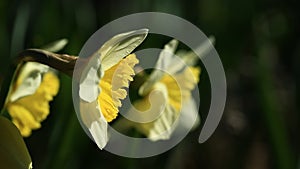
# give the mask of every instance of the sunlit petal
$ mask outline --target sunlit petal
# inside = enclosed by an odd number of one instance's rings
[[[194,99],[192,98],[188,99],[183,105],[181,112],[180,120],[178,124],[179,124],[179,127],[182,127],[188,129],[193,129],[199,125],[200,123],[200,119],[198,114],[198,110]],[[190,125],[195,124],[192,126]]]
[[[106,42],[99,50],[101,61],[102,66],[104,71],[105,71],[110,68],[116,64],[123,58],[128,55],[138,46],[143,42],[146,37],[148,33],[148,29],[139,29],[141,30],[136,30],[116,35],[111,39]]]
[[[40,84],[42,80],[42,74],[48,71],[49,67],[45,65],[33,62],[26,62],[21,69],[19,74],[17,75],[18,77],[10,93],[11,93],[9,97],[11,102],[12,102],[22,97],[30,95],[34,93],[40,85]]]
[[[80,103],[80,107],[81,119],[82,121],[88,129],[91,135],[99,148],[102,149],[104,148],[108,141],[107,129],[108,125],[106,120],[102,114],[97,100],[94,101],[90,103],[84,102],[86,101],[81,100]]]

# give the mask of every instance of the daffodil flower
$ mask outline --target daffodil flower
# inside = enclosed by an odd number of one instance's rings
[[[32,131],[41,127],[41,122],[48,116],[49,112],[49,103],[58,92],[59,88],[59,80],[53,70],[46,65],[35,62],[27,62],[23,63],[21,62],[18,66],[16,71],[12,82],[10,88],[8,95],[6,99],[5,108],[7,108],[8,112],[11,117],[13,122],[21,132],[22,136],[26,137],[30,135]],[[67,39],[61,39],[50,44],[42,48],[51,51],[57,51],[63,48],[67,43]]]
[[[139,94],[144,98],[133,102],[134,108],[129,111],[135,111],[140,113],[142,118],[146,118],[154,114],[158,115],[156,119],[150,122],[134,123],[136,129],[147,136],[151,141],[164,140],[169,139],[176,127],[183,127],[188,128],[190,122],[195,121],[194,127],[199,124],[198,110],[194,98],[192,97],[191,92],[197,85],[201,71],[200,67],[194,66],[198,57],[191,54],[191,52],[180,52],[180,57],[178,57],[174,54],[179,41],[173,40],[167,44],[166,44],[159,57],[154,70],[144,84],[139,88]],[[179,115],[181,116],[179,120]]]
[[[83,123],[87,128],[95,142],[100,149],[104,148],[108,141],[108,123],[114,120],[118,114],[118,108],[122,105],[120,100],[125,98],[127,94],[126,90],[124,88],[129,86],[129,81],[132,81],[134,73],[133,67],[139,62],[134,54],[130,54],[137,46],[141,44],[146,37],[148,32],[148,29],[141,29],[116,35],[106,42],[96,53],[91,56],[86,68],[83,69],[80,81],[79,89],[80,103],[80,116]]]
[[[50,71],[48,66],[39,63],[31,62],[26,62],[22,67],[17,75],[17,77],[13,84],[11,88],[10,94],[8,96],[8,102],[6,103],[6,107],[11,117],[13,122],[21,132],[22,136],[26,137],[31,134],[32,130],[37,129],[41,127],[41,122],[48,116],[49,112],[49,103],[58,92],[59,86],[59,81],[57,77],[54,72]]]

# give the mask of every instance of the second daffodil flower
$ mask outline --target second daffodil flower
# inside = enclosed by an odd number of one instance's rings
[[[31,134],[32,130],[37,129],[41,127],[41,123],[48,115],[50,110],[49,103],[58,92],[59,86],[59,80],[55,73],[47,66],[39,63],[31,62],[27,62],[20,68],[12,85],[7,100],[6,107],[12,119],[12,121],[21,132],[22,136],[26,137]]]
[[[40,63],[28,61],[29,62],[23,62],[23,61],[18,64],[9,89],[8,95],[6,99],[5,105],[4,105],[8,112],[11,117],[12,121],[19,130],[23,137],[29,137],[32,131],[41,127],[41,122],[46,119],[49,114],[50,110],[49,102],[57,95],[59,88],[59,80],[56,74],[53,69],[46,65]],[[66,45],[68,41],[65,39],[61,39],[50,44],[42,48],[54,52],[62,49]],[[24,55],[21,59],[32,56],[29,53]]]
[[[110,122],[116,118],[118,114],[118,109],[121,105],[121,99],[124,99],[128,95],[124,88],[129,86],[129,81],[133,80],[134,71],[133,67],[139,62],[134,54],[130,54],[137,46],[141,44],[148,34],[148,29],[141,29],[116,35],[109,40],[94,54],[89,58],[88,62],[82,72],[81,75],[79,87],[80,107],[80,114],[81,120],[88,130],[97,145],[100,149],[104,148],[108,141],[108,122]]]
[[[200,67],[193,66],[194,62],[190,62],[191,64],[185,61],[193,59],[195,61],[195,57],[186,58],[187,54],[181,57],[177,57],[174,53],[177,47],[178,41],[173,40],[166,45],[160,54],[154,69],[147,80],[139,89],[139,94],[144,97],[138,100],[133,103],[135,109],[131,109],[130,111],[136,111],[141,114],[141,118],[153,117],[153,113],[157,115],[155,119],[149,122],[135,123],[133,125],[136,129],[145,135],[152,141],[163,140],[169,139],[176,127],[184,127],[188,126],[195,120],[195,124],[199,124],[198,110],[197,109],[196,104],[191,94],[192,90],[196,87],[199,81],[200,71]],[[179,115],[181,116],[179,121]]]

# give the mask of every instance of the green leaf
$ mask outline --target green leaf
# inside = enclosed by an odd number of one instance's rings
[[[64,48],[67,44],[68,42],[68,40],[64,38],[65,39],[60,39],[44,46],[40,48],[51,52],[57,52]]]
[[[11,169],[25,169],[32,168],[32,161],[24,141],[19,131],[14,125],[12,122],[5,118],[1,116],[0,117],[0,131],[1,129],[0,136],[0,168]]]

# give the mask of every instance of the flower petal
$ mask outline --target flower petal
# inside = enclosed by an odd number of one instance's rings
[[[148,138],[153,141],[164,140],[166,140],[170,138],[172,133],[176,127],[177,125],[176,121],[178,116],[179,115],[173,107],[169,105],[167,105],[163,113],[160,118],[159,118],[155,121],[153,126],[150,130],[149,133]]]
[[[183,71],[177,74],[175,74],[172,78],[170,75],[166,75],[162,78],[160,82],[164,83],[167,86],[169,94],[170,103],[172,104],[172,103],[180,104],[185,101],[189,99],[191,95],[191,92],[196,86],[199,81],[199,76],[201,71],[200,67],[186,67]],[[176,106],[173,104],[173,106],[179,110],[180,110],[180,107]]]
[[[159,58],[156,64],[155,68],[160,70],[167,71],[167,73],[172,74],[174,74],[183,69],[185,65],[185,62],[175,55],[175,51],[178,45],[178,41],[174,39],[167,44],[166,44],[164,48],[161,52],[159,56]]]
[[[180,58],[175,55],[174,54],[178,44],[178,40],[172,39],[169,43],[165,45],[159,56],[158,60],[155,66],[155,69],[151,74],[148,80],[141,86],[139,90],[139,94],[143,96],[147,94],[155,83],[161,79],[166,72],[170,74],[174,74],[180,70],[184,68],[185,64]]]
[[[20,98],[25,96],[32,95],[37,89],[39,87],[42,80],[42,73],[44,73],[48,71],[49,67],[45,65],[33,62],[28,62],[26,63],[25,63],[20,71],[20,73],[17,78],[15,86],[12,87],[16,88],[12,90],[10,95],[9,97],[11,102],[15,101]]]
[[[87,102],[92,102],[96,100],[100,92],[100,90],[98,86],[100,79],[104,73],[103,72],[100,66],[100,61],[99,56],[94,56],[90,58],[90,60],[87,65],[83,70],[80,81],[79,91],[79,95],[81,99]]]
[[[146,130],[146,131],[143,132],[147,135],[148,133],[147,129],[148,131],[147,125],[151,126],[152,124],[151,123],[158,119],[160,117],[164,110],[167,104],[168,104],[167,91],[164,85],[160,83],[158,83],[152,91],[146,96],[142,99],[138,100],[133,103],[133,107],[129,110],[128,117],[129,119],[133,119],[138,122],[143,124]],[[140,125],[138,123],[137,127]]]
[[[141,86],[139,90],[139,94],[143,96],[150,92],[151,87],[158,81],[162,78],[165,73],[166,72],[172,75],[174,75],[185,69],[188,66],[194,66],[200,58],[197,56],[203,57],[211,50],[215,41],[215,39],[212,35],[211,37],[198,46],[194,51],[198,54],[197,55],[192,51],[187,52],[185,51],[180,51],[176,53],[176,56],[174,53],[177,47],[178,43],[178,41],[174,39],[165,45],[159,56],[158,60],[155,66],[156,70],[153,71],[150,76],[148,80]]]
[[[91,56],[89,61],[87,65],[83,70],[80,81],[79,94],[80,98],[87,102],[91,102],[97,99],[98,95],[100,94],[100,90],[98,86],[100,79],[104,74],[104,72],[110,68],[118,63],[122,59],[133,51],[137,46],[141,44],[146,37],[148,33],[148,29],[141,29],[116,35],[105,43],[96,53]]]
[[[140,123],[136,124],[136,128],[141,132],[145,134],[149,139],[153,141],[169,139],[174,130],[178,125],[179,121],[178,118],[181,111],[184,113],[182,118],[186,120],[191,120],[184,123],[190,123],[194,119],[190,119],[190,115],[193,118],[197,112],[195,105],[191,97],[191,92],[197,84],[199,80],[200,68],[196,67],[185,67],[185,69],[173,75],[168,74],[164,74],[160,81],[155,83],[154,87],[150,89],[151,93],[154,89],[159,90],[165,93],[166,97],[160,97],[166,100],[166,105],[163,112],[159,118],[152,122],[148,123]],[[147,96],[133,104],[140,109],[145,108],[150,106],[144,103],[148,96]],[[162,87],[158,88],[156,85],[164,86],[164,91]],[[157,109],[156,112],[151,112],[151,114],[157,114]],[[147,115],[145,112],[145,116],[149,116],[147,111]],[[191,113],[193,114],[186,114]],[[159,100],[159,98],[156,99]],[[181,125],[187,125],[183,124]]]
[[[84,124],[88,129],[95,142],[100,149],[103,149],[107,143],[108,141],[107,131],[108,125],[106,120],[102,114],[97,100],[94,101],[89,103],[82,100],[80,102],[80,111],[81,119]]]
[[[132,52],[137,46],[141,44],[146,37],[148,33],[148,29],[139,29],[141,30],[137,30],[124,33],[116,35],[105,43],[100,49],[97,53],[99,53],[101,58],[101,63],[104,71],[108,69],[116,64],[123,58]]]
[[[151,140],[153,141],[169,139],[171,135],[172,132],[176,126],[176,120],[179,115],[179,112],[169,104],[168,103],[168,91],[166,87],[163,83],[156,83],[152,91],[149,96],[144,98],[140,101],[138,101],[133,105],[139,110],[143,112],[139,112],[147,117],[151,117],[152,114],[156,114],[161,112],[160,116],[156,119],[151,122],[145,123],[137,123],[135,124],[137,129],[144,134]],[[148,109],[144,110],[145,108],[145,102],[148,102],[148,98],[148,97],[152,97],[149,101],[157,101],[156,104],[151,103],[151,104],[147,103],[148,106],[146,106]],[[162,106],[159,102],[164,103]],[[158,107],[163,107],[163,110]]]
[[[198,110],[194,99],[192,98],[189,99],[189,100],[184,103],[182,108],[181,113],[179,124],[178,128],[179,127],[182,127],[188,129],[193,129],[200,125],[200,119],[198,114]],[[194,126],[191,126],[192,125]]]

